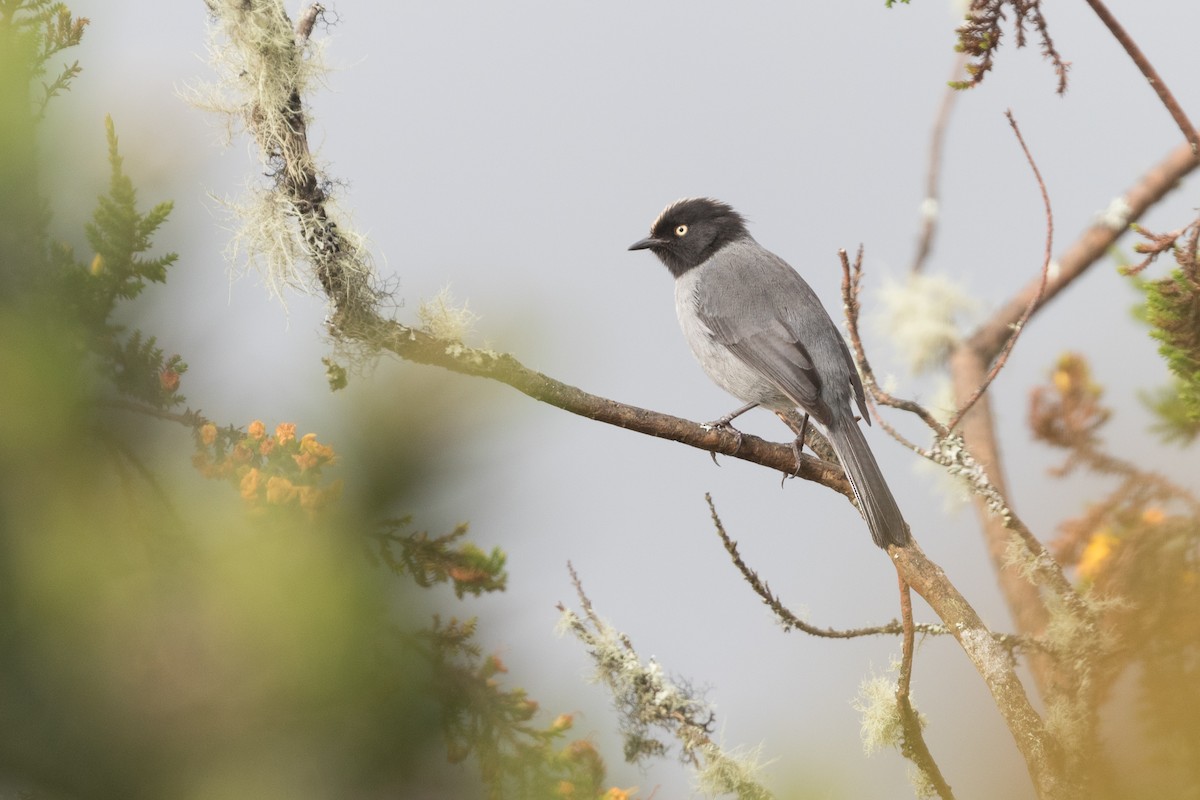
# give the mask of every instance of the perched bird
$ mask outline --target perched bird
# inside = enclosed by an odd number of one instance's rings
[[[653,223],[650,236],[634,243],[629,250],[651,250],[675,276],[676,309],[683,333],[700,365],[717,384],[748,404],[713,424],[726,428],[735,417],[755,406],[781,411],[799,408],[821,428],[840,460],[877,546],[907,545],[910,532],[858,424],[854,406],[870,424],[862,384],[843,337],[807,282],[786,262],[757,243],[747,229],[745,219],[729,205],[709,198],[690,198],[670,204]]]

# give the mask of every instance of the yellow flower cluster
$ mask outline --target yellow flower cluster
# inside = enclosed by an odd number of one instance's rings
[[[297,507],[307,512],[316,512],[340,497],[342,484],[340,480],[326,486],[321,485],[321,468],[336,462],[336,454],[332,447],[319,442],[315,433],[307,433],[297,441],[295,423],[280,423],[271,436],[262,420],[253,420],[244,433],[235,429],[219,429],[212,422],[200,426],[196,433],[197,450],[192,462],[206,477],[228,479],[235,483],[243,499],[252,506]]]
[[[1106,529],[1102,529],[1092,535],[1081,555],[1077,567],[1078,575],[1083,579],[1090,581],[1096,578],[1110,558],[1120,540]]]

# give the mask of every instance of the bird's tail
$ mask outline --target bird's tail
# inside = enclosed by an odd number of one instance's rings
[[[851,414],[844,414],[828,430],[830,442],[843,466],[848,480],[858,501],[859,507],[868,525],[875,543],[882,548],[892,545],[903,546],[908,544],[910,537],[909,529],[857,422]]]

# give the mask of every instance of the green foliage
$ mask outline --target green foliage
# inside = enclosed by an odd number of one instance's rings
[[[374,534],[378,547],[378,558],[397,574],[408,574],[419,586],[426,587],[452,580],[456,596],[460,598],[467,593],[477,596],[485,592],[504,591],[508,575],[503,570],[507,556],[497,547],[489,555],[470,542],[455,545],[468,531],[467,524],[460,524],[450,533],[430,538],[426,531],[403,532],[411,522],[411,517],[384,521],[381,531]]]
[[[0,433],[0,696],[2,780],[10,792],[29,796],[269,797],[389,796],[414,784],[446,797],[470,794],[438,770],[440,749],[456,761],[475,759],[490,798],[597,798],[603,794],[604,762],[588,741],[568,741],[569,715],[538,724],[538,705],[521,689],[502,686],[503,665],[475,643],[476,622],[417,620],[412,588],[450,583],[459,599],[505,589],[505,554],[466,542],[466,525],[439,537],[409,530],[408,518],[376,524],[375,508],[358,492],[342,503],[341,480],[326,485],[323,473],[341,458],[328,446],[284,423],[271,437],[257,420],[245,431],[209,422],[196,411],[175,412],[185,361],[162,351],[158,338],[113,319],[151,283],[164,283],[178,256],[154,254],[154,240],[173,210],[168,201],[142,212],[110,118],[106,122],[110,179],[84,232],[91,252],[82,258],[49,235],[51,219],[37,180],[36,131],[48,101],[68,88],[79,64],[64,67],[31,99],[31,86],[58,52],[79,42],[87,23],[49,0],[0,0],[0,265],[0,371],[5,377]],[[218,499],[177,471],[187,447],[144,447],[162,433],[160,418],[192,428],[195,466],[206,476],[228,480]],[[405,477],[379,476],[400,503],[411,502],[411,476],[429,472],[417,447],[407,447]],[[345,384],[345,370],[328,360],[331,387]],[[372,552],[364,559],[362,531],[371,531]]]
[[[1140,228],[1135,230],[1145,239],[1134,248],[1147,257],[1142,263],[1128,271],[1137,274],[1165,252],[1172,253],[1177,265],[1165,278],[1137,282],[1146,300],[1140,315],[1151,327],[1150,335],[1160,343],[1159,350],[1173,376],[1172,386],[1147,396],[1147,402],[1159,417],[1158,432],[1167,440],[1189,445],[1200,433],[1200,255],[1200,220],[1182,230],[1159,236]]]
[[[458,762],[475,755],[491,800],[563,797],[580,799],[601,797],[606,770],[602,758],[589,741],[566,739],[573,722],[569,715],[561,715],[544,727],[532,723],[539,706],[521,689],[503,689],[495,677],[507,670],[496,656],[483,656],[473,641],[476,625],[475,620],[442,622],[436,617],[432,628],[422,634],[435,678],[432,688],[442,710],[442,728],[451,761]]]
[[[169,357],[156,345],[156,338],[135,330],[126,334],[125,327],[110,320],[120,300],[136,299],[148,281],[164,283],[168,269],[179,258],[174,252],[153,258],[146,255],[153,247],[153,236],[168,218],[173,205],[169,202],[160,203],[144,214],[138,211],[136,190],[124,171],[113,121],[106,117],[106,129],[111,174],[108,195],[99,197],[92,222],[86,225],[86,236],[94,252],[88,266],[78,263],[69,249],[59,246],[52,251],[60,282],[53,289],[79,326],[83,347],[96,357],[99,374],[108,378],[119,394],[162,410],[181,404],[185,398],[177,392],[180,377],[188,367],[177,354]]]
[[[64,3],[47,0],[0,0],[0,51],[6,50],[15,57],[13,65],[20,67],[19,80],[25,84],[45,74],[47,62],[59,52],[79,44],[89,19],[73,17]],[[42,118],[51,99],[70,88],[70,82],[82,71],[77,61],[63,67],[49,83],[41,82],[42,93],[38,101],[37,120]]]
[[[1007,5],[1013,22],[1016,47],[1020,48],[1026,45],[1030,27],[1035,31],[1040,42],[1043,56],[1053,64],[1057,79],[1057,93],[1062,94],[1066,92],[1069,63],[1058,53],[1050,36],[1048,26],[1041,7],[1041,0],[973,0],[966,18],[957,30],[958,40],[955,49],[971,57],[965,67],[970,79],[950,82],[950,87],[961,90],[968,89],[980,84],[994,65],[994,58],[1003,38],[1002,24],[1008,17],[1004,10]]]

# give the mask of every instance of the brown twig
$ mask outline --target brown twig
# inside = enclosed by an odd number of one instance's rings
[[[1033,299],[1035,312],[1044,306],[1100,259],[1104,257],[1119,237],[1129,229],[1127,224],[1115,225],[1101,221],[1086,230],[1057,260],[1057,268],[1043,290],[1041,277],[1036,278],[1017,293],[974,333],[964,345],[988,364],[1004,346],[1013,325],[1019,321]],[[1181,180],[1200,165],[1193,155],[1189,142],[1175,148],[1161,161],[1149,169],[1122,197],[1126,223],[1132,223],[1179,184]]]
[[[899,635],[905,633],[905,624],[897,619],[881,625],[850,629],[839,629],[815,626],[801,619],[786,607],[754,570],[748,566],[742,558],[736,541],[729,536],[717,511],[710,493],[705,493],[705,499],[709,508],[714,527],[733,563],[753,590],[774,613],[786,630],[794,629],[816,637],[838,639],[847,639],[881,635]],[[943,625],[924,623],[914,623],[910,617],[907,622],[914,631],[918,631],[924,635],[947,635],[950,631]],[[1005,634],[994,634],[996,640],[1011,652],[1026,644],[1018,638]]]
[[[1200,136],[1176,99],[1148,59],[1124,28],[1101,0],[1085,0],[1135,63],[1156,93],[1189,143],[1194,156],[1200,156]]]
[[[302,47],[310,37],[316,21],[325,10],[325,7],[319,3],[312,3],[301,12],[296,24],[296,31],[295,42],[298,47]]]
[[[842,292],[844,311],[852,347],[865,387],[870,395],[879,403],[915,414],[941,437],[949,432],[928,410],[914,401],[898,398],[886,392],[880,387],[865,353],[858,327],[860,308],[858,297],[861,287],[863,250],[860,245],[852,267],[844,248],[838,251],[843,273]],[[915,452],[922,453],[920,448],[904,439],[876,414],[881,424],[892,436]]]
[[[929,146],[929,159],[925,195],[921,205],[922,217],[922,229],[918,241],[917,249],[910,267],[910,272],[915,274],[921,271],[931,251],[936,232],[939,215],[940,170],[946,132],[951,114],[960,90],[950,84],[945,90],[934,123]],[[951,84],[962,74],[967,57],[964,52],[956,56],[952,73]]]
[[[1061,746],[1047,730],[1030,701],[1012,663],[1011,655],[994,636],[938,565],[929,560],[914,539],[906,548],[888,548],[900,576],[931,606],[954,636],[982,678],[1024,759],[1038,796],[1044,798],[1083,798],[1081,783],[1087,776],[1070,774],[1064,770]]]
[[[902,655],[897,685],[896,696],[903,734],[900,752],[922,772],[942,800],[953,800],[954,795],[932,755],[924,738],[922,720],[912,704],[910,691],[913,659],[915,647],[915,627],[912,616],[911,590],[903,577],[898,574],[901,613],[903,624]]]
[[[1012,331],[984,379],[969,398],[961,406],[947,426],[953,430],[987,389],[998,374],[1003,368],[1025,325],[1044,296],[1049,278],[1049,272],[1052,259],[1053,237],[1053,215],[1048,192],[1041,174],[1012,113],[1009,109],[1006,116],[1035,177],[1043,202],[1046,218],[1046,234],[1043,264],[1036,294],[1029,301],[1022,315],[1012,327]]]

